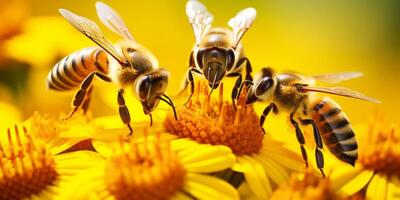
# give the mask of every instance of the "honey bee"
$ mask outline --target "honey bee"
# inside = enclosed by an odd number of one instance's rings
[[[257,101],[270,102],[260,117],[260,126],[263,127],[265,119],[271,111],[275,114],[278,114],[278,109],[286,111],[290,113],[289,118],[296,131],[296,137],[300,145],[301,150],[306,166],[308,166],[308,161],[306,152],[304,147],[305,141],[301,130],[299,126],[299,122],[303,125],[312,125],[314,138],[316,145],[315,153],[317,166],[320,170],[323,176],[324,159],[321,150],[323,147],[323,141],[330,151],[339,159],[354,166],[355,162],[358,157],[358,147],[354,132],[348,118],[337,103],[328,97],[318,98],[312,96],[315,92],[332,94],[364,100],[376,103],[381,103],[377,100],[366,96],[362,94],[343,87],[326,87],[314,86],[316,81],[323,81],[329,83],[334,83],[355,78],[362,76],[360,72],[353,72],[334,74],[328,74],[308,77],[293,73],[283,73],[277,74],[269,67],[263,69],[254,76],[254,80],[248,91],[246,103],[250,104]],[[298,120],[294,119],[298,117]]]
[[[99,46],[87,48],[76,52],[64,58],[55,65],[48,75],[47,82],[48,89],[59,91],[67,91],[79,88],[72,102],[72,110],[63,120],[69,119],[77,110],[81,108],[86,112],[90,101],[90,96],[93,86],[92,82],[95,76],[107,82],[115,83],[119,88],[117,96],[120,117],[123,122],[129,129],[129,136],[134,132],[130,124],[131,118],[123,96],[125,87],[133,86],[133,89],[141,103],[145,114],[150,116],[150,123],[152,123],[151,113],[158,106],[160,99],[171,106],[176,117],[175,108],[173,102],[168,96],[164,94],[167,87],[169,74],[167,70],[159,68],[157,59],[152,55],[150,51],[136,42],[121,18],[114,10],[104,3],[98,2],[96,4],[97,14],[103,24],[111,30],[121,36],[124,40],[113,46],[105,37],[96,23],[88,19],[73,13],[65,9],[59,9],[60,13],[69,23]]]
[[[256,17],[256,10],[253,8],[247,8],[242,10],[227,23],[233,29],[211,27],[213,17],[201,2],[194,0],[188,0],[186,7],[186,13],[194,33],[196,42],[190,55],[189,62],[189,66],[183,88],[181,92],[185,90],[190,83],[190,95],[188,101],[192,97],[194,88],[193,73],[203,75],[207,79],[212,92],[219,84],[224,77],[237,77],[236,84],[232,91],[232,100],[234,104],[237,95],[238,89],[242,82],[242,66],[246,61],[246,80],[253,80],[251,75],[252,69],[249,59],[245,56],[241,42],[243,36],[251,26]]]

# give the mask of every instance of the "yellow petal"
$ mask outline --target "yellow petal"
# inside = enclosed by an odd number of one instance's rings
[[[262,165],[264,169],[268,176],[269,177],[278,185],[280,185],[287,181],[289,179],[289,175],[287,171],[280,165],[276,163],[272,160],[266,157],[262,157],[255,154],[252,157],[260,164]]]
[[[65,179],[68,176],[72,176],[78,173],[82,170],[83,170],[102,165],[104,161],[100,156],[98,153],[90,151],[78,151],[74,152],[66,153],[58,155],[57,156],[56,154],[55,159],[57,170]]]
[[[375,174],[372,178],[368,186],[366,194],[366,199],[376,200],[381,199],[386,199],[387,193],[387,178],[385,175],[381,174]]]
[[[236,159],[234,155],[232,154],[221,154],[203,160],[199,160],[187,163],[183,162],[184,167],[190,172],[209,173],[219,171],[230,167],[235,163]]]
[[[92,143],[93,146],[96,151],[102,156],[108,158],[113,154],[113,151],[111,147],[111,144],[109,143],[97,140],[93,140]]]
[[[245,156],[239,156],[237,157],[238,161],[241,166],[242,167],[245,178],[250,188],[255,195],[259,198],[266,199],[270,196],[272,192],[272,188],[270,183],[262,166],[254,160],[249,156],[243,155]]]
[[[95,167],[88,170],[84,170],[80,173],[76,175],[69,181],[64,185],[63,184],[63,189],[61,195],[56,199],[64,199],[62,200],[75,199],[81,200],[88,199],[99,199],[99,195],[104,191],[107,191],[105,182],[104,181],[104,167]]]
[[[170,199],[173,200],[192,200],[192,199],[191,197],[187,195],[182,192],[178,192]]]
[[[195,197],[199,199],[209,200],[210,199],[239,199],[239,195],[237,191],[228,183],[220,179],[211,176],[192,173],[187,173],[187,181],[183,189]]]
[[[346,167],[347,171],[340,172],[340,174],[336,173],[333,173],[331,177],[332,181],[332,186],[333,190],[337,190],[347,196],[352,195],[356,193],[367,185],[373,175],[373,171],[363,169],[361,165],[356,165],[355,169],[351,167]]]
[[[400,181],[398,177],[394,175],[392,175],[388,184],[387,193],[387,199],[400,199]]]
[[[196,162],[208,159],[215,157],[227,156],[231,154],[233,154],[232,153],[231,149],[225,146],[217,145],[219,146],[205,145],[201,145],[191,148],[186,149],[192,152],[187,153],[183,153],[187,150],[183,150],[177,154],[180,155],[181,161],[184,163],[187,163]],[[181,156],[183,154],[185,156]]]
[[[200,145],[200,144],[196,142],[186,138],[178,138],[180,139],[176,139],[170,142],[170,145],[173,151],[181,151],[181,150],[193,147]]]
[[[287,149],[282,148],[278,150],[279,149],[265,147],[262,150],[259,154],[260,156],[269,158],[285,167],[294,171],[301,172],[305,169],[305,164],[303,160],[300,156],[293,152]],[[271,150],[269,153],[269,149]]]

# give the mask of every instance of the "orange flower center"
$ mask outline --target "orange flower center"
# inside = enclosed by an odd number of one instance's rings
[[[245,101],[245,91],[240,95],[236,111],[229,101],[223,101],[223,85],[221,84],[219,92],[219,100],[211,100],[209,93],[208,85],[198,83],[193,95],[188,104],[177,109],[178,117],[176,121],[172,115],[168,115],[164,123],[165,128],[170,132],[181,137],[187,137],[202,143],[217,145],[227,145],[237,155],[257,153],[262,146],[263,136],[263,132],[259,125],[259,120],[257,115],[252,106],[246,106]]]
[[[117,199],[128,199],[149,200],[168,199],[174,195],[179,190],[183,187],[185,177],[186,173],[176,154],[171,150],[168,144],[162,144],[158,141],[150,141],[146,139],[145,141],[141,143],[132,141],[130,144],[122,144],[120,151],[115,153],[107,164],[106,169],[106,180],[108,189],[113,196]]]
[[[0,199],[21,199],[30,197],[32,195],[38,194],[48,186],[53,184],[59,176],[55,168],[55,163],[53,155],[47,150],[43,144],[35,143],[30,135],[28,135],[24,127],[24,135],[20,135],[17,127],[15,127],[15,135],[11,133],[10,128],[8,131],[8,141],[4,142],[3,140],[0,146]]]
[[[272,194],[271,199],[272,200],[316,200],[323,199],[330,200],[343,199],[334,192],[330,187],[330,183],[329,178],[321,179],[320,175],[310,170],[306,170],[305,174],[293,174],[289,181],[285,184],[281,186]]]
[[[365,143],[361,143],[360,148],[360,156],[359,161],[365,168],[378,172],[384,173],[390,175],[395,175],[400,176],[400,135],[395,128],[386,129],[378,129],[373,125],[370,129],[370,133],[365,141]]]

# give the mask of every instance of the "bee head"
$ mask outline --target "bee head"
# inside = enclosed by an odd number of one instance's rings
[[[144,113],[147,114],[151,113],[157,106],[159,102],[161,97],[164,96],[165,91],[167,87],[168,83],[169,72],[163,69],[158,69],[160,70],[155,70],[148,73],[139,78],[137,83],[136,86],[136,93],[143,106]]]
[[[276,81],[273,77],[273,73],[271,68],[267,67],[269,68],[263,68],[260,72],[255,75],[254,79],[253,84],[247,95],[247,104],[253,103],[259,99],[262,100],[270,100],[272,97],[275,91]]]
[[[225,75],[226,71],[232,67],[234,63],[235,57],[233,50],[229,49],[222,48],[216,47],[212,47],[210,48],[206,48],[200,49],[197,55],[197,61],[205,76],[209,83],[209,86],[213,89],[217,88],[219,84]]]

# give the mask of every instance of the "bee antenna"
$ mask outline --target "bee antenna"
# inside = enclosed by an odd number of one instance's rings
[[[166,103],[170,106],[172,107],[174,113],[174,117],[176,121],[177,119],[177,115],[175,107],[172,101],[167,95],[163,94],[162,96],[164,97],[159,96],[158,97],[158,98]],[[162,98],[165,97],[167,99]]]

